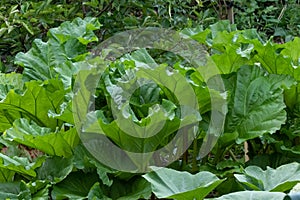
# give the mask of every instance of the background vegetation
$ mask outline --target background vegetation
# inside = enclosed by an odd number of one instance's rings
[[[88,16],[97,17],[103,28],[95,33],[101,41],[115,33],[124,30],[145,26],[171,27],[175,29],[180,29],[201,25],[205,28],[210,24],[214,23],[221,19],[228,19],[228,8],[233,7],[234,19],[238,29],[244,29],[255,28],[264,39],[274,37],[277,42],[289,41],[295,36],[299,35],[299,14],[300,6],[299,2],[292,0],[279,1],[273,0],[251,0],[249,1],[237,0],[232,1],[214,0],[209,1],[191,0],[184,1],[180,0],[150,0],[146,2],[134,0],[118,0],[114,1],[104,0],[79,1],[75,0],[60,0],[33,1],[5,0],[0,2],[0,48],[1,60],[3,64],[3,71],[13,71],[13,57],[20,51],[26,51],[30,49],[32,42],[35,38],[45,39],[48,31],[52,27],[56,27],[65,21],[71,21],[77,17],[83,18]]]

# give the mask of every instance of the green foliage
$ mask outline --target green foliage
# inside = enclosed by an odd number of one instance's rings
[[[243,191],[241,192],[237,192],[225,195],[218,198],[214,198],[217,200],[237,200],[241,199],[250,200],[259,200],[263,199],[278,200],[284,200],[286,196],[286,194],[285,193],[277,192],[271,192],[253,191]]]
[[[28,119],[21,118],[14,121],[13,127],[9,129],[5,132],[4,138],[8,140],[14,141],[32,148],[38,149],[50,155],[69,157],[73,154],[73,150],[75,146],[79,143],[79,139],[75,128],[71,128],[70,130],[66,131],[55,132],[51,132],[51,129],[47,127],[40,127],[33,122],[29,125]]]
[[[209,172],[200,172],[194,175],[192,175],[186,172],[179,172],[175,170],[165,168],[161,168],[153,167],[154,171],[144,175],[145,179],[149,181],[152,186],[152,190],[158,198],[171,198],[180,200],[183,199],[192,199],[199,200],[204,198],[208,194],[224,180],[220,180],[213,174]]]
[[[44,40],[46,37],[49,29],[59,26],[63,22],[68,21],[72,21],[77,17],[97,17],[103,26],[101,30],[96,33],[98,37],[102,40],[117,32],[143,26],[156,26],[182,28],[188,25],[190,27],[199,24],[206,24],[216,19],[211,10],[205,10],[201,2],[192,0],[186,1],[176,0],[178,1],[169,1],[153,0],[145,2],[132,0],[128,1],[120,0],[115,1],[109,0],[100,0],[102,1],[88,0],[81,1],[73,0],[60,0],[56,1],[50,0],[43,1],[39,0],[21,1],[13,0],[11,1],[5,0],[0,2],[0,53],[2,62],[7,66],[1,71],[10,71],[17,70],[13,64],[14,56],[21,51],[26,52],[34,45],[33,40],[37,38]]]
[[[185,1],[178,4],[172,1],[153,1],[148,2],[124,1],[113,2],[105,1],[88,1],[74,4],[74,9],[79,5],[84,5],[85,15],[91,15],[99,8],[104,11],[98,15],[102,27],[96,18],[76,18],[71,22],[64,22],[58,27],[49,30],[47,34],[48,40],[36,39],[26,53],[17,53],[14,62],[23,69],[23,74],[0,74],[0,128],[1,134],[0,173],[0,197],[16,199],[46,198],[61,199],[149,199],[153,194],[160,198],[189,199],[200,199],[212,197],[219,199],[262,199],[266,198],[283,199],[292,187],[299,182],[299,164],[290,162],[299,161],[299,94],[298,90],[300,78],[299,67],[299,37],[285,44],[276,44],[271,41],[264,41],[254,29],[240,31],[227,21],[221,21],[205,29],[201,26],[192,29],[191,19],[202,2]],[[187,26],[181,32],[185,37],[189,37],[206,46],[210,57],[201,67],[209,69],[213,63],[219,71],[225,86],[223,94],[227,101],[225,130],[210,153],[204,157],[198,157],[200,147],[203,143],[212,144],[216,138],[205,137],[212,113],[210,95],[217,95],[218,91],[208,87],[204,80],[211,78],[211,73],[201,74],[192,66],[178,56],[154,50],[141,49],[116,59],[103,73],[100,82],[95,85],[89,70],[80,70],[95,64],[104,64],[103,60],[92,59],[89,52],[93,44],[124,28],[128,29],[141,26],[158,25],[152,15],[157,17],[161,27],[176,27]],[[145,153],[152,152],[168,144],[175,135],[181,124],[188,125],[191,120],[199,125],[195,141],[185,154],[167,168],[154,168],[146,174],[126,173],[111,169],[98,161],[89,153],[79,139],[72,113],[74,78],[89,78],[85,83],[86,88],[95,86],[95,111],[88,112],[84,129],[93,132],[100,123],[104,132],[113,143],[123,149],[136,153]],[[199,111],[183,106],[171,91],[176,91],[181,94],[188,90],[195,91],[199,105]],[[57,15],[73,16],[71,9],[69,14],[52,10],[62,2],[45,1],[42,5],[37,2],[28,2],[28,13],[33,6],[40,6],[36,14],[41,14],[47,9]],[[91,92],[87,89],[76,99],[82,109],[89,110]],[[125,132],[147,133],[149,129],[155,131],[162,122],[166,123],[154,137],[137,138]],[[109,22],[118,16],[126,16],[117,20],[118,25],[109,31]],[[244,141],[249,147],[249,162],[244,161]],[[161,75],[153,81],[139,82],[138,76],[149,78]],[[127,94],[128,87],[134,85],[137,89],[131,94]],[[190,14],[182,11],[190,6],[194,9]],[[279,160],[272,163],[274,169],[267,167],[275,158]],[[125,124],[126,131],[118,127],[120,123]],[[18,16],[19,11],[12,11],[11,16]],[[144,9],[142,13],[137,13],[136,7]],[[150,3],[157,3],[157,7],[153,9]],[[203,18],[193,22],[205,23]],[[144,132],[133,130],[135,128],[143,128]],[[15,8],[25,9],[22,3]],[[20,28],[18,21],[12,28]],[[127,101],[123,101],[122,96],[130,97]],[[47,24],[54,24],[58,21],[47,21]],[[119,120],[124,116],[127,121]],[[32,34],[28,25],[28,34]],[[150,122],[155,124],[147,128]],[[168,65],[170,69],[163,71]],[[185,84],[169,84],[176,82]]]
[[[15,0],[11,1],[5,0],[0,2],[0,22],[1,26],[0,31],[0,52],[3,62],[8,65],[5,71],[13,71],[12,60],[16,53],[29,50],[32,42],[36,37],[45,38],[47,31],[48,33],[49,28],[58,26],[63,21],[71,20],[76,17],[83,17],[83,13],[79,11],[81,3],[77,1],[68,2],[66,1],[54,1],[50,0],[44,1],[39,1],[35,0],[29,1],[17,1]]]
[[[236,173],[235,176],[239,182],[240,182],[244,185],[245,189],[255,190],[270,191],[274,192],[278,191],[283,192],[289,190],[296,185],[300,178],[299,173],[299,163],[292,163],[284,165],[277,168],[278,169],[273,169],[268,167],[265,171],[256,166],[250,166],[245,169],[245,174],[241,175]]]
[[[46,43],[39,39],[34,40],[32,48],[26,53],[18,53],[15,59],[15,63],[24,67],[24,76],[31,80],[45,80],[58,77],[63,79],[65,86],[71,86],[71,81],[70,76],[76,72],[76,68],[72,62],[84,60],[87,54],[86,45],[91,42],[99,40],[92,31],[100,28],[99,22],[91,18],[86,18],[83,20],[77,17],[72,23],[68,22],[62,23],[61,27],[51,29],[48,34],[49,39]]]
[[[225,1],[197,0],[190,0],[186,1],[178,0],[169,0],[165,1],[159,0],[151,0],[146,2],[133,0],[128,1],[120,0],[115,1],[109,0],[86,0],[82,1],[72,0],[60,0],[56,1],[50,0],[43,1],[39,0],[22,1],[12,0],[13,1],[5,0],[0,2],[0,52],[1,58],[0,67],[4,62],[5,66],[0,70],[3,72],[18,71],[13,62],[14,56],[19,52],[27,52],[31,47],[35,38],[46,39],[47,33],[49,29],[59,26],[63,21],[71,21],[78,17],[96,17],[103,26],[101,30],[95,33],[101,41],[120,31],[141,27],[151,26],[160,27],[171,27],[177,29],[199,25],[206,27],[218,19],[228,19],[227,12],[231,4]],[[233,0],[233,9],[235,21],[239,29],[255,28],[263,37],[268,38],[271,36],[275,36],[274,40],[279,42],[288,41],[299,34],[299,15],[298,14],[300,7],[299,3],[292,0],[283,1],[263,0],[258,1],[254,0],[249,1]]]
[[[273,133],[280,129],[281,125],[285,123],[286,119],[285,105],[283,98],[283,90],[281,87],[289,88],[295,82],[290,77],[283,75],[265,75],[266,73],[258,67],[254,67],[244,66],[239,69],[236,77],[229,77],[234,81],[236,78],[236,83],[230,83],[236,87],[234,89],[228,88],[233,97],[231,102],[228,103],[233,106],[229,108],[228,119],[225,132],[235,132],[239,133],[238,143],[240,143],[250,139],[255,138],[265,133]]]
[[[238,26],[239,29],[256,28],[259,32],[265,36],[276,36],[275,40],[280,43],[291,40],[293,37],[299,35],[299,15],[295,14],[298,13],[300,9],[300,5],[298,1],[288,0],[284,1],[262,0],[252,0],[248,1],[238,0],[233,1],[237,7],[235,10],[235,22]]]

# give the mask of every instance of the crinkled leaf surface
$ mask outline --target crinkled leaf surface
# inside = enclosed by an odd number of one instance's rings
[[[235,174],[235,176],[239,182],[243,183],[245,186],[255,190],[274,191],[280,192],[284,192],[293,188],[296,183],[300,182],[300,164],[295,162],[289,164],[283,165],[275,169],[268,167],[265,171],[256,166],[250,166],[245,169],[245,174]]]
[[[218,67],[218,68],[222,74],[228,74],[236,71],[243,65],[247,64],[251,64],[251,61],[243,55],[241,54],[244,53],[245,55],[245,52],[240,52],[238,55],[237,51],[241,51],[241,47],[232,44],[232,41],[230,41],[229,44],[224,47],[224,51],[220,54],[216,54],[212,55],[212,58]],[[220,35],[222,35],[221,32]]]
[[[293,67],[293,65],[294,53],[290,53],[287,57],[288,51],[288,46],[286,45],[287,50],[283,50],[282,46],[278,47],[280,46],[270,43],[272,42],[267,42],[266,44],[262,44],[258,41],[254,43],[254,48],[255,52],[257,52],[254,58],[259,62],[261,63],[261,66],[265,68],[269,73],[280,74],[285,74],[290,75],[296,79],[299,80],[300,76],[300,68]],[[294,44],[293,51],[296,52],[298,51],[294,48],[297,47],[297,40]],[[283,51],[283,53],[280,52]]]
[[[75,69],[73,69],[74,73],[77,69],[71,65],[73,64],[69,62],[73,59],[66,55],[71,53],[67,51],[79,52],[83,53],[85,48],[76,43],[76,39],[72,42],[76,44],[68,45],[67,47],[62,45],[63,44],[56,43],[52,40],[47,41],[49,42],[44,42],[40,39],[36,39],[33,43],[31,49],[26,53],[18,53],[15,59],[15,63],[24,67],[24,71],[23,73],[26,78],[30,80],[45,80],[54,78],[61,75],[58,74],[65,71],[69,72],[71,67]],[[56,73],[56,67],[59,70]],[[77,51],[73,50],[77,47]],[[73,75],[71,73],[68,78]],[[72,56],[77,56],[76,54]],[[67,42],[70,43],[70,41]]]
[[[48,127],[55,131],[56,127],[61,125],[61,122],[59,120],[51,118],[48,115],[49,109],[55,112],[59,112],[60,106],[64,101],[65,90],[61,81],[54,79],[46,81],[43,83],[36,81],[26,82],[26,89],[23,94],[17,94],[13,89],[9,92],[4,100],[0,102],[0,131],[5,131],[6,129],[11,127],[13,122],[17,119],[22,118],[26,118],[35,121],[39,125],[44,127]]]
[[[263,135],[265,133],[274,133],[275,131],[280,129],[281,125],[285,123],[286,118],[285,105],[283,99],[283,87],[287,88],[294,84],[294,80],[286,75],[266,75],[265,72],[258,67],[252,66],[245,66],[240,68],[237,74],[237,80],[234,92],[233,102],[230,104],[231,108],[227,118],[227,131],[232,132],[237,131],[239,134],[238,142],[240,142]]]
[[[15,58],[15,63],[24,67],[23,75],[29,79],[40,80],[47,80],[58,76],[61,77],[66,87],[70,87],[72,75],[77,72],[78,68],[73,62],[84,60],[87,54],[86,45],[91,42],[98,40],[93,31],[100,28],[99,22],[94,18],[87,18],[83,19],[77,18],[72,22],[64,22],[60,27],[51,29],[48,34],[49,38],[47,42],[37,39],[33,42],[32,47],[27,53],[18,53]]]
[[[218,32],[224,32],[222,31],[230,32],[235,31],[237,30],[236,25],[232,24],[227,20],[223,20],[221,21],[220,21],[212,25],[210,25],[211,33],[212,31],[212,36],[215,37]]]
[[[81,70],[76,78],[80,81],[80,91],[76,92],[73,103],[75,124],[82,124],[82,136],[84,143],[93,153],[98,154],[99,149],[102,148],[101,152],[111,148],[117,145],[124,150],[131,152],[138,153],[148,153],[147,156],[140,154],[145,160],[153,154],[152,152],[160,146],[165,146],[170,143],[170,147],[184,137],[177,137],[178,141],[170,142],[169,137],[180,128],[195,124],[202,119],[196,109],[193,110],[197,103],[197,99],[193,98],[183,98],[180,108],[175,103],[174,97],[170,93],[170,98],[166,99],[160,99],[156,84],[142,84],[144,79],[139,82],[134,82],[136,79],[126,75],[135,75],[129,70],[124,70],[118,65],[120,73],[116,75],[112,74],[116,80],[112,79],[110,75],[104,76],[104,85],[106,92],[107,104],[112,107],[112,114],[116,119],[111,121],[107,119],[106,108],[100,108],[103,110],[89,111],[90,107],[93,103],[90,98],[94,84],[92,71]],[[181,94],[189,91],[193,94],[193,90],[182,76],[176,72],[168,74],[165,67],[161,66],[154,70],[150,69],[142,71],[137,71],[141,76],[146,78],[155,77],[157,81],[172,91],[176,91],[176,94]],[[126,155],[117,155],[120,151],[115,152],[111,150],[108,158],[114,162],[125,165],[123,161]],[[148,109],[148,115],[138,118],[136,113],[130,108],[135,105],[138,111],[143,112],[144,107]],[[176,149],[171,147],[168,150],[172,155],[169,159],[177,156],[181,152],[182,144]],[[140,99],[130,99],[131,93],[138,89]],[[103,142],[104,134],[115,143],[107,142]],[[195,132],[188,132],[188,137],[195,138]],[[145,103],[142,109],[137,105],[140,103]],[[178,84],[183,80],[187,84]],[[112,66],[111,71],[116,70]],[[156,95],[151,97],[151,93]],[[105,157],[104,152],[101,156]],[[130,154],[132,155],[136,157],[136,154]],[[99,139],[95,139],[98,135]],[[138,160],[135,157],[134,161]]]
[[[130,54],[126,54],[123,58],[124,59],[135,62],[135,66],[139,68],[139,67],[146,68],[154,68],[158,66],[158,65],[155,61],[149,54],[146,49],[140,49]]]
[[[36,123],[32,122],[31,125],[28,120],[22,118],[17,120],[13,123],[13,127],[9,129],[5,132],[4,138],[6,139],[13,140],[19,143],[42,151],[50,155],[69,157],[73,154],[73,150],[75,146],[79,143],[79,138],[75,128],[72,128],[67,131],[51,132],[50,128],[43,127],[39,127]]]
[[[36,174],[35,169],[41,166],[44,161],[45,161],[45,157],[44,156],[38,157],[35,161],[31,162],[28,158],[15,156],[11,157],[8,156],[1,153],[0,154],[0,168],[7,170],[8,170],[22,174],[27,175],[34,177],[36,176]]]
[[[91,42],[98,41],[98,40],[97,36],[93,33],[93,31],[98,29],[102,26],[101,25],[97,20],[96,18],[94,18],[88,17],[84,19],[78,18],[75,19],[71,22],[66,22],[62,23],[59,27],[50,29],[48,36],[50,36],[57,39],[60,43],[64,43],[69,40],[73,38],[75,38],[81,43],[85,45],[86,45]]]
[[[300,44],[300,39],[299,37],[295,37],[293,41],[290,41],[282,45],[284,49],[279,53],[285,57],[290,57],[292,60],[293,69],[296,70],[293,72],[297,72],[296,71],[298,72],[293,74],[295,74],[294,79],[295,77],[298,81],[300,78],[300,73],[299,75],[300,69],[298,69],[300,65],[300,59],[299,61],[300,55],[300,48],[299,50]]]
[[[199,200],[204,198],[210,192],[222,182],[225,181],[219,179],[213,174],[209,172],[203,171],[193,175],[187,172],[180,172],[172,169],[164,168],[152,167],[153,171],[142,176],[151,183],[153,193],[159,198],[171,198],[180,200],[180,199],[184,200],[189,199],[195,199]]]

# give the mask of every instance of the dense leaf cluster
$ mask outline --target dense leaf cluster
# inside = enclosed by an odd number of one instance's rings
[[[234,1],[234,10],[243,10],[235,15],[237,26],[223,20],[208,26],[228,9],[223,1],[163,1],[157,0],[145,1],[71,1],[5,1],[0,2],[0,42],[3,65],[2,72],[12,71],[13,63],[21,73],[0,73],[0,199],[154,199],[159,198],[182,199],[276,199],[297,198],[297,185],[300,181],[300,142],[299,134],[300,100],[298,91],[300,78],[299,66],[300,38],[291,36],[298,35],[296,10],[300,4],[287,1]],[[81,76],[80,72],[88,67],[104,64],[108,65],[95,89],[94,102],[95,111],[88,112],[86,121],[88,131],[100,124],[107,137],[116,145],[125,150],[138,153],[146,153],[162,148],[175,137],[180,125],[195,116],[198,127],[195,140],[188,150],[167,168],[151,167],[151,171],[142,175],[138,173],[127,173],[112,169],[100,162],[86,149],[75,126],[74,112],[75,79]],[[93,56],[95,44],[120,31],[142,26],[173,27],[184,37],[193,39],[205,47],[208,56],[202,67],[206,73],[201,73],[179,55],[156,49],[140,49],[120,57],[108,63]],[[171,85],[163,75],[155,81],[139,82],[138,76],[146,68],[151,76],[165,71],[166,77],[189,85],[197,98],[199,110],[189,110],[183,107],[167,85]],[[223,134],[218,138],[208,130],[212,115],[211,96],[227,103],[227,108],[217,110],[226,117]],[[156,129],[155,125],[165,122],[161,130],[154,136],[145,138],[134,137],[118,126],[125,115],[128,121],[128,130],[133,126],[147,127],[155,119],[150,129]],[[212,65],[216,68],[224,84],[224,89],[209,88],[207,83],[217,75],[210,71]],[[138,86],[128,101],[122,102],[128,85]],[[269,36],[274,34],[288,42],[279,44],[261,35],[261,30]],[[208,155],[203,150],[202,145],[214,146]],[[184,84],[172,85],[179,91],[185,91]],[[87,108],[92,104],[89,99],[80,105]],[[111,158],[117,157],[112,150]],[[259,30],[246,29],[253,26]],[[188,114],[181,114],[182,109]],[[266,5],[262,10],[260,5]]]
[[[99,40],[93,32],[101,28],[101,24],[94,18],[77,18],[71,22],[64,22],[58,27],[49,30],[47,42],[36,38],[29,52],[16,54],[15,63],[23,68],[23,74],[1,74],[0,128],[3,133],[1,137],[2,150],[0,154],[1,186],[0,198],[24,199],[47,198],[60,199],[64,198],[75,199],[148,199],[153,192],[158,198],[199,199],[230,193],[217,199],[234,199],[245,198],[254,195],[259,199],[266,198],[283,199],[288,191],[300,182],[298,175],[300,169],[297,157],[299,153],[297,127],[299,108],[298,88],[299,74],[299,55],[294,51],[299,42],[298,38],[284,44],[277,44],[270,41],[263,41],[255,30],[238,30],[227,21],[221,21],[203,30],[202,27],[183,29],[181,34],[191,38],[206,46],[210,55],[203,65],[207,68],[214,64],[222,76],[226,91],[213,90],[204,83],[215,74],[201,74],[179,56],[164,54],[158,55],[152,50],[141,49],[125,55],[110,63],[96,89],[95,103],[96,123],[100,123],[108,138],[121,148],[133,152],[151,152],[166,145],[174,136],[178,128],[178,123],[185,120],[180,113],[180,105],[174,96],[162,85],[152,82],[145,83],[133,93],[128,105],[120,108],[113,108],[111,103],[120,101],[120,97],[126,89],[119,82],[133,84],[141,68],[152,68],[153,72],[170,64],[172,68],[171,78],[181,75],[192,88],[197,97],[199,105],[199,131],[193,144],[183,157],[173,163],[171,169],[161,168],[152,168],[153,172],[143,175],[131,173],[126,173],[111,169],[97,161],[84,147],[75,128],[72,110],[73,83],[80,69],[87,64],[101,64],[102,61],[91,57],[87,48],[88,44]],[[210,95],[220,92],[225,94],[229,110],[222,110],[226,116],[223,135],[219,138],[210,154],[198,160],[199,145],[205,142],[207,129],[211,114]],[[119,113],[141,127],[149,124],[150,116],[155,114],[156,120],[166,121],[166,126],[154,137],[136,139],[121,130],[112,112],[113,109],[120,109]],[[249,145],[249,154],[250,160],[246,163],[242,149],[245,142]],[[94,121],[86,121],[93,128]],[[155,105],[162,105],[154,111]]]

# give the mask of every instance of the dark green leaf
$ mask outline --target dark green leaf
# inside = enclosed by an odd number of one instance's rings
[[[86,199],[90,191],[90,190],[98,180],[98,176],[92,173],[84,173],[80,171],[77,172],[74,172],[70,174],[62,181],[54,186],[52,191],[51,196],[54,199],[62,199],[66,198],[73,199]]]
[[[38,180],[46,180],[51,182],[52,183],[57,183],[65,179],[68,175],[73,169],[72,159],[57,157],[49,157],[51,158],[47,158],[41,167],[39,167],[36,171]]]

